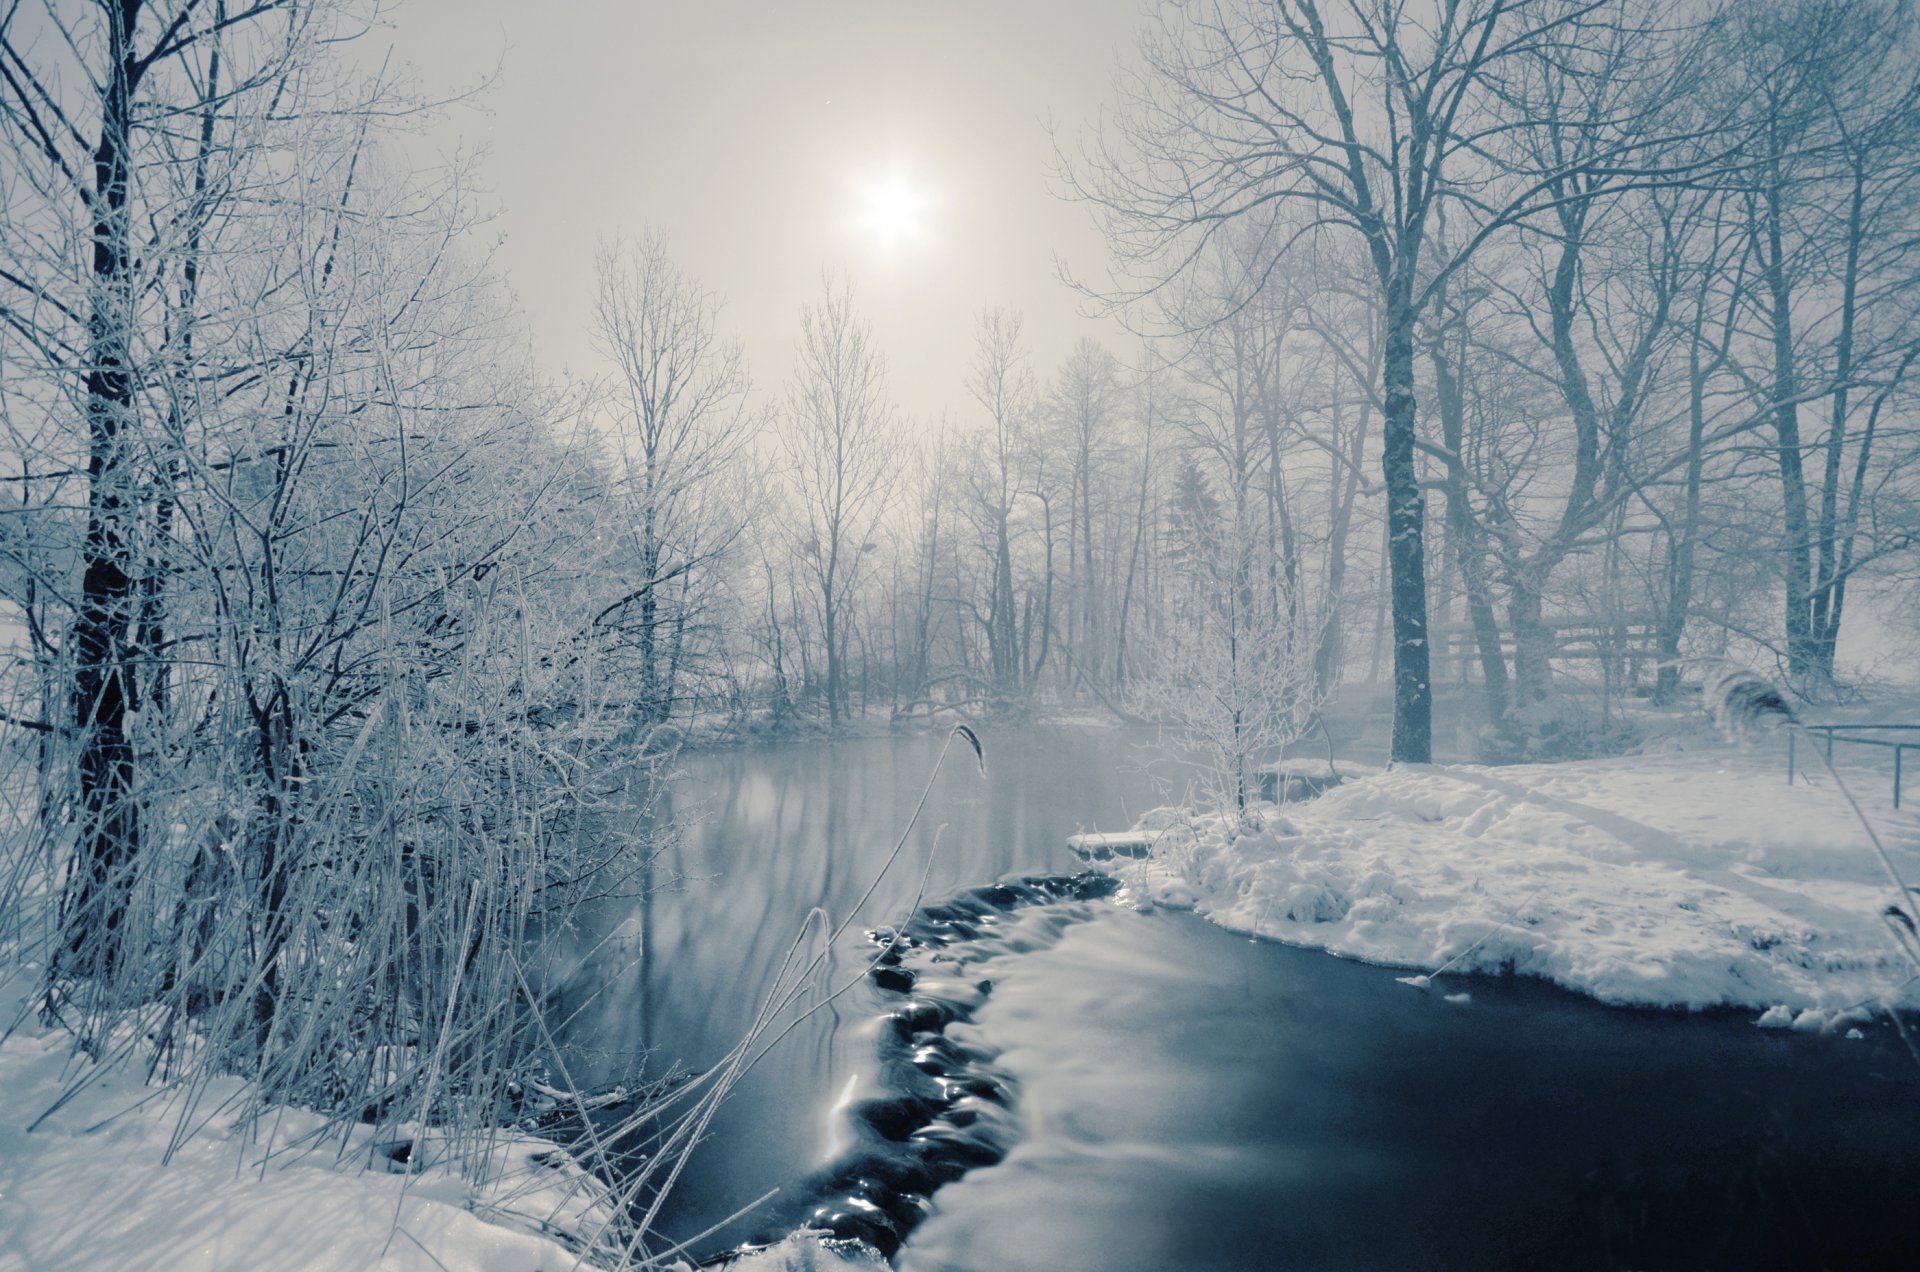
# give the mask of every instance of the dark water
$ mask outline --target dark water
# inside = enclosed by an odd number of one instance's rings
[[[1445,991],[1471,993],[1464,1005],[1396,983],[1397,972],[1231,935],[1191,916],[1110,911],[1000,973],[978,1020],[979,1035],[1000,1050],[998,1065],[1020,1076],[1024,1136],[1005,1161],[945,1187],[898,1261],[903,1271],[1229,1269],[1778,1269],[1914,1267],[1920,1159],[1920,1069],[1886,1028],[1858,1041],[1760,1031],[1745,1012],[1706,1017],[1608,1008],[1537,982],[1446,977]]]
[[[1045,940],[1002,942],[965,975],[990,979],[993,991],[950,1034],[1012,1080],[1011,1154],[940,1189],[897,1261],[908,1272],[1185,1268],[1694,1268],[1903,1266],[1920,1233],[1906,1215],[1920,1161],[1920,1071],[1886,1029],[1857,1042],[1756,1030],[1747,1013],[1710,1017],[1612,1010],[1539,983],[1461,980],[1465,1005],[1397,984],[1391,971],[1233,936],[1188,915],[1140,915],[1093,901],[1053,922]],[[841,918],[870,883],[917,801],[941,739],[914,737],[787,745],[691,759],[671,811],[700,816],[667,863],[683,879],[637,912],[609,910],[606,927],[623,935],[579,981],[614,977],[572,1034],[596,1076],[617,1077],[635,1047],[654,1045],[653,1072],[675,1057],[697,1066],[723,1053],[739,1035],[811,906]],[[1063,839],[1077,828],[1117,829],[1156,800],[1138,735],[1061,729],[990,737],[990,774],[983,782],[964,753],[951,755],[908,849],[835,953],[817,993],[855,977],[872,951],[858,931],[903,917],[926,872],[929,902],[1011,874],[1073,870]],[[673,1202],[668,1234],[697,1232],[773,1186],[787,1189],[767,1218],[788,1213],[812,1176],[858,1143],[847,1110],[887,1096],[876,1055],[898,999],[863,981],[776,1048],[726,1105]],[[751,1218],[708,1244],[716,1249],[757,1233]]]

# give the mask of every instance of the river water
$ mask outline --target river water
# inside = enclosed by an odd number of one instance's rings
[[[966,743],[924,734],[791,742],[688,755],[659,814],[677,823],[680,833],[655,864],[655,891],[640,902],[602,908],[598,932],[582,937],[599,951],[573,978],[575,996],[590,988],[593,998],[568,1029],[575,1081],[590,1087],[627,1079],[642,1048],[653,1048],[646,1071],[660,1074],[676,1061],[697,1069],[721,1057],[745,1033],[811,910],[821,908],[837,924],[875,887],[801,1006],[817,1002],[858,975],[873,952],[861,932],[903,918],[923,888],[928,901],[1011,874],[1079,869],[1064,840],[1078,829],[1123,829],[1158,800],[1152,761],[1169,782],[1183,777],[1141,731],[1030,728],[986,737],[988,763],[982,776]],[[885,1005],[871,986],[862,981],[807,1019],[763,1059],[723,1105],[692,1167],[672,1196],[666,1231],[677,1237],[699,1231],[774,1188],[788,1189],[847,1143],[829,1112],[874,1071],[875,1022]],[[873,885],[925,791],[928,801],[898,861]],[[721,1246],[760,1231],[751,1217],[720,1235]],[[928,779],[944,749],[948,752],[928,793]]]
[[[1857,1042],[1755,1030],[1749,1013],[1703,1016],[1611,1009],[1534,982],[1449,977],[1465,1003],[1398,984],[1393,971],[1230,935],[1188,914],[1137,914],[1100,901],[1072,903],[1039,940],[1012,943],[979,964],[992,992],[952,1033],[1012,1079],[1018,1136],[1006,1157],[943,1187],[895,1262],[906,1272],[1001,1272],[1006,1269],[1717,1267],[1871,1266],[1914,1247],[1905,1209],[1920,1156],[1920,1070],[1884,1028]],[[929,902],[1005,877],[1077,870],[1064,838],[1077,829],[1122,829],[1183,775],[1137,732],[1062,728],[989,735],[985,777],[956,743],[898,862],[873,885],[923,792],[944,738],[913,736],[791,743],[688,757],[664,813],[682,826],[644,902],[610,905],[599,917],[610,938],[574,979],[598,991],[568,1032],[584,1080],[608,1081],[681,1062],[695,1068],[722,1055],[744,1031],[812,908],[841,921],[871,886],[874,893],[827,961],[808,1000],[853,984],[772,1050],[726,1102],[669,1205],[667,1235],[693,1234],[775,1187],[783,1197],[705,1243],[711,1252],[803,1212],[808,1179],[857,1141],[846,1109],[883,1092],[876,1051],[897,999],[858,975],[874,951],[859,930],[901,920],[923,890]]]

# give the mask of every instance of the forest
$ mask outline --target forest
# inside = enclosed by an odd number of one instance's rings
[[[585,906],[631,891],[674,830],[653,812],[673,754],[754,740],[1082,719],[1168,726],[1206,754],[1204,800],[1246,810],[1258,766],[1310,732],[1330,702],[1390,702],[1392,763],[1560,761],[1630,752],[1639,708],[1692,702],[1702,659],[1738,657],[1806,704],[1844,705],[1912,671],[1920,601],[1920,14],[1902,0],[1169,0],[1148,6],[1099,120],[1058,127],[1045,186],[1099,226],[1109,259],[1061,274],[1090,320],[1065,359],[1043,359],[1019,309],[982,299],[970,346],[950,349],[950,405],[930,419],[895,404],[888,341],[849,275],[829,269],[791,324],[791,363],[750,366],[724,298],[681,262],[673,230],[637,207],[597,227],[589,366],[559,376],[534,356],[511,283],[493,258],[480,173],[410,160],[410,129],[446,104],[365,46],[380,7],[357,0],[17,0],[0,8],[0,709],[5,736],[0,947],[34,982],[29,1005],[97,1059],[123,1055],[192,1089],[238,1073],[254,1108],[444,1124],[475,1153],[553,1055],[551,942]]]

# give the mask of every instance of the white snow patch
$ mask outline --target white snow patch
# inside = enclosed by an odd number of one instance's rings
[[[889,1266],[876,1250],[861,1243],[834,1240],[818,1232],[801,1231],[774,1245],[748,1254],[725,1265],[728,1272],[884,1272]]]
[[[281,1153],[244,1138],[230,1115],[219,1113],[162,1164],[180,1109],[122,1072],[108,1072],[29,1134],[26,1127],[58,1098],[75,1063],[63,1036],[23,1029],[0,1046],[0,1233],[0,1268],[156,1268],[208,1272],[275,1267],[324,1270],[452,1268],[520,1272],[573,1269],[578,1256],[532,1229],[556,1199],[538,1184],[540,1150],[554,1147],[525,1137],[503,1136],[500,1163],[508,1173],[492,1185],[503,1199],[528,1182],[536,1185],[490,1222],[474,1213],[488,1198],[448,1170],[430,1167],[411,1178],[368,1169],[372,1146],[360,1136],[337,1158],[334,1145],[304,1152],[285,1151],[285,1145],[319,1126],[318,1118],[291,1111],[277,1123]],[[203,1110],[212,1110],[240,1091],[238,1083],[205,1094]]]
[[[1881,917],[1892,891],[1859,825],[1831,783],[1786,785],[1783,756],[1770,747],[1748,753],[1731,749],[1504,768],[1403,766],[1345,783],[1309,803],[1256,809],[1251,827],[1181,809],[1154,809],[1140,825],[1158,834],[1149,860],[1105,862],[1132,902],[1189,905],[1225,928],[1429,973],[1508,970],[1540,976],[1612,1003],[1694,1007],[1762,1007],[1764,1025],[1825,1030],[1856,1024],[1855,1006],[1920,1001]],[[1901,871],[1920,884],[1920,821],[1871,790],[1857,791]]]
[[[315,1145],[321,1119],[299,1110],[282,1110],[264,1121],[274,1141],[250,1137],[232,1112],[245,1090],[239,1080],[224,1080],[202,1094],[194,1119],[199,1129],[164,1160],[181,1113],[174,1092],[142,1086],[134,1063],[99,1072],[30,1134],[27,1128],[87,1069],[64,1034],[35,1025],[19,987],[0,979],[0,1033],[11,1020],[24,1022],[0,1043],[0,1272],[164,1268],[171,1272],[249,1272],[270,1267],[315,1272],[558,1272],[593,1267],[549,1233],[592,1233],[606,1214],[606,1191],[549,1141],[507,1130],[498,1133],[485,1181],[470,1180],[435,1162],[429,1135],[412,1178],[382,1169],[368,1128]],[[732,1264],[744,1272],[870,1272],[885,1265],[856,1249],[801,1234]]]

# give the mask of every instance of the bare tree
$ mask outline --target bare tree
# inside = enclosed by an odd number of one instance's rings
[[[643,712],[652,720],[665,720],[675,700],[690,611],[705,591],[699,577],[735,543],[745,523],[745,507],[729,484],[760,424],[748,408],[749,382],[740,348],[718,334],[719,302],[673,264],[664,237],[650,232],[634,242],[613,241],[600,247],[594,322],[594,345],[616,368],[607,394],[617,417],[615,430],[632,524],[636,579],[606,610],[604,620],[636,641]]]
[[[1391,753],[1395,760],[1426,761],[1431,755],[1431,702],[1422,501],[1415,464],[1415,327],[1444,281],[1496,231],[1551,205],[1564,169],[1529,169],[1508,139],[1535,122],[1507,110],[1505,87],[1532,66],[1580,67],[1583,48],[1637,39],[1651,24],[1642,6],[1623,0],[1446,0],[1412,5],[1384,0],[1193,0],[1170,5],[1144,47],[1148,70],[1122,84],[1127,102],[1119,137],[1078,164],[1065,164],[1066,184],[1097,207],[1135,292],[1195,266],[1208,242],[1229,223],[1253,218],[1267,238],[1263,255],[1272,264],[1335,231],[1356,236],[1366,251],[1382,317],[1383,450],[1394,632],[1395,715]],[[1610,121],[1606,145],[1580,154],[1580,167],[1618,173],[1644,148]],[[1433,236],[1443,215],[1466,228],[1441,243]]]
[[[1082,337],[1059,371],[1053,391],[1051,406],[1067,462],[1070,501],[1068,543],[1069,600],[1066,639],[1076,651],[1079,668],[1098,668],[1104,660],[1107,619],[1098,558],[1096,505],[1105,493],[1105,479],[1114,462],[1123,387],[1119,361],[1095,340]]]
[[[215,1074],[245,1073],[254,1110],[286,1100],[349,1119],[420,1120],[475,1134],[455,1147],[482,1165],[496,1112],[542,1048],[533,932],[553,929],[585,895],[615,887],[640,838],[622,828],[606,758],[624,723],[599,673],[611,643],[594,617],[612,599],[598,539],[609,474],[576,430],[577,404],[538,386],[486,262],[467,253],[475,215],[457,180],[386,160],[379,117],[407,106],[382,80],[360,84],[329,52],[358,26],[340,5],[120,2],[44,8],[34,36],[11,5],[0,19],[0,356],[7,434],[15,442],[29,575],[5,581],[33,615],[44,749],[40,819],[3,845],[6,919],[10,958],[40,965],[49,1005],[86,1046],[123,1036],[184,1082],[183,1135]]]
[[[1883,473],[1886,410],[1909,380],[1920,345],[1920,274],[1912,262],[1920,157],[1920,25],[1906,4],[1872,2],[1841,7],[1798,3],[1764,6],[1741,14],[1732,35],[1746,55],[1743,100],[1752,106],[1754,139],[1743,186],[1748,244],[1759,275],[1746,297],[1759,339],[1735,346],[1745,378],[1771,418],[1782,513],[1781,573],[1785,592],[1784,639],[1788,674],[1802,686],[1830,681],[1849,580],[1884,554],[1912,545],[1912,533],[1875,534],[1869,506]]]
[[[1030,644],[1015,585],[1014,550],[1015,519],[1018,502],[1035,491],[1033,431],[1037,392],[1024,348],[1020,316],[997,308],[980,315],[975,361],[966,387],[988,416],[973,479],[974,504],[981,521],[989,571],[988,595],[982,621],[986,631],[992,682],[1005,703],[1021,699],[1031,686],[1026,652]],[[1051,607],[1051,528],[1047,534],[1047,609]]]
[[[803,310],[795,366],[779,428],[797,520],[795,543],[819,610],[825,667],[824,689],[830,723],[837,726],[846,707],[845,660],[852,600],[875,543],[875,532],[895,490],[895,440],[883,358],[874,346],[870,326],[855,313],[850,285],[827,282],[821,301]]]
[[[127,902],[124,889],[142,845],[135,752],[128,721],[140,700],[147,660],[139,646],[143,601],[153,598],[145,568],[158,476],[150,464],[172,392],[191,374],[197,281],[215,216],[232,214],[247,182],[265,178],[257,164],[265,103],[277,95],[279,121],[302,112],[303,73],[338,20],[341,6],[264,3],[235,8],[193,0],[118,0],[77,11],[8,9],[0,19],[0,140],[16,166],[0,274],[7,331],[51,377],[40,410],[72,409],[83,422],[84,518],[68,658],[81,851],[69,897],[68,965],[77,973],[113,974],[124,951],[117,937]],[[94,967],[77,966],[82,950],[93,950]]]

